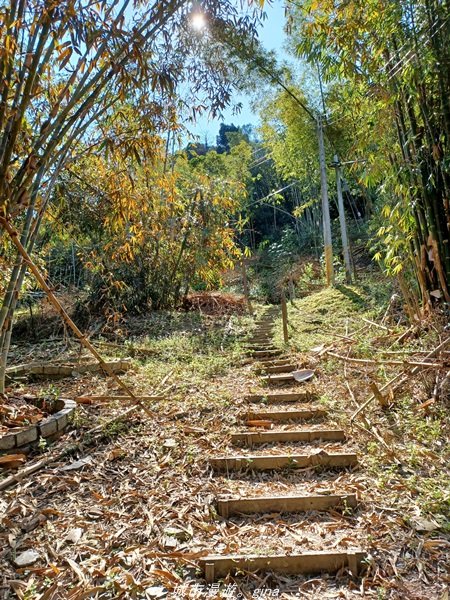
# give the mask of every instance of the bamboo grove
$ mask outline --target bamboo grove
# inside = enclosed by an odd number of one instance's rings
[[[314,68],[319,67],[328,83],[329,135],[348,161],[356,161],[354,169],[362,185],[376,190],[376,230],[380,238],[375,256],[384,262],[388,272],[398,277],[403,290],[411,305],[429,307],[439,298],[448,302],[450,298],[449,205],[450,181],[449,142],[450,128],[450,4],[447,0],[365,1],[342,2],[310,0],[289,5],[291,45],[297,55],[306,58]]]
[[[90,185],[90,209],[98,214],[107,211],[110,230],[124,228],[126,241],[115,251],[110,247],[111,256],[128,253],[128,261],[144,221],[158,228],[159,208],[155,208],[156,195],[165,212],[173,210],[183,220],[179,233],[185,241],[174,266],[166,271],[170,277],[176,271],[193,236],[189,220],[194,222],[201,206],[216,203],[204,185],[193,182],[189,190],[183,190],[169,177],[163,177],[168,168],[163,153],[164,139],[179,132],[181,114],[188,119],[206,107],[214,115],[228,103],[232,86],[230,68],[215,57],[200,55],[190,25],[192,5],[184,0],[133,2],[129,0],[101,0],[95,4],[81,0],[12,0],[2,2],[0,9],[0,205],[0,219],[15,225],[23,245],[30,254],[39,238],[41,227],[55,210],[70,173],[75,177],[84,161],[95,154],[101,165],[91,164],[92,169],[99,168],[100,179],[105,172],[114,173],[105,189],[98,189],[95,199],[89,175],[81,178],[80,188]],[[4,374],[11,337],[13,318],[28,267],[19,256],[16,260],[4,228],[0,228],[3,302],[0,311],[0,393],[4,391]],[[237,30],[253,36],[260,11],[250,6],[247,11],[239,12],[233,2],[209,0],[202,4],[208,14],[231,24]],[[171,202],[180,203],[183,192],[188,206],[180,216],[181,208],[166,208]],[[176,272],[176,289],[182,287]],[[116,223],[112,223],[112,215],[118,216]],[[178,221],[175,213],[172,230]],[[202,260],[213,262],[210,256]],[[132,211],[134,216],[126,222]]]

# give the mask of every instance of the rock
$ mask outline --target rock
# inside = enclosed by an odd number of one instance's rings
[[[88,456],[83,458],[61,468],[62,471],[67,471],[78,470],[84,467],[84,466],[91,465],[93,462],[93,458],[92,456]]]
[[[81,528],[76,528],[69,530],[65,538],[65,540],[74,544],[76,544],[81,538],[84,532],[85,531]]]
[[[22,553],[15,557],[14,563],[17,567],[21,568],[29,566],[33,564],[39,560],[40,555],[37,551],[33,550],[28,550]]]

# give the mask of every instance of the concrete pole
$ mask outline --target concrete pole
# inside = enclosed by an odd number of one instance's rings
[[[329,286],[333,285],[334,281],[333,256],[332,244],[331,225],[329,208],[328,191],[326,168],[325,148],[324,141],[322,117],[319,115],[317,119],[317,124],[319,148],[319,153],[321,184],[322,211],[323,221],[324,249],[325,260],[326,276],[327,285]]]
[[[244,256],[241,260],[241,265],[242,279],[244,294],[246,300],[248,311],[250,315],[253,315],[253,308],[251,303],[250,296],[248,281],[246,266]]]
[[[346,275],[346,283],[352,283],[352,269],[351,264],[350,251],[344,207],[342,191],[342,183],[340,163],[338,155],[335,155],[333,164],[335,168],[336,172],[337,191],[339,216],[341,233],[343,252]]]

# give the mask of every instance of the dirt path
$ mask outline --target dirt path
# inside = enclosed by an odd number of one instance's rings
[[[201,331],[195,344],[191,335],[174,334],[173,343],[163,339],[156,358],[139,361],[127,378],[142,394],[170,368],[175,371],[166,401],[151,406],[156,414],[151,422],[140,412],[106,429],[103,438],[56,462],[0,495],[0,599],[65,600],[128,598],[145,599],[262,598],[267,597],[321,599],[441,600],[449,542],[443,530],[419,532],[410,525],[414,499],[387,458],[382,468],[388,483],[384,489],[369,469],[372,459],[363,453],[368,440],[349,430],[342,383],[322,365],[313,365],[317,373],[312,381],[270,385],[280,376],[288,377],[293,367],[303,369],[312,364],[307,355],[282,356],[269,347],[269,357],[243,358],[240,344],[225,346],[223,321],[208,337]],[[119,404],[80,405],[76,423],[58,444],[62,448],[114,411],[124,410]],[[95,376],[61,382],[61,392],[68,395],[117,393],[102,376]],[[259,346],[271,345],[271,328],[251,338]],[[15,561],[23,552],[35,552],[33,563],[21,568]],[[250,427],[248,421],[272,421],[272,428]],[[237,336],[248,324],[233,328]]]
[[[225,521],[233,517],[238,518],[240,528],[258,527],[258,522],[270,516],[279,525],[289,527],[290,522],[282,520],[288,515],[310,520],[311,539],[298,539],[295,546],[281,539],[261,552],[252,551],[250,546],[246,552],[212,555],[202,558],[200,563],[207,585],[204,591],[206,595],[214,589],[225,591],[222,585],[214,583],[236,573],[256,573],[265,582],[272,572],[280,575],[347,574],[355,578],[360,574],[368,557],[356,540],[347,519],[358,505],[357,494],[346,491],[345,476],[340,482],[343,491],[323,487],[323,482],[315,474],[358,468],[358,458],[347,442],[345,432],[328,424],[326,411],[313,403],[315,395],[301,387],[298,391],[286,391],[286,386],[299,386],[292,373],[308,381],[313,375],[312,371],[297,371],[295,364],[272,344],[272,330],[275,310],[270,310],[256,322],[256,326],[247,343],[248,352],[257,362],[257,368],[263,381],[269,388],[283,386],[283,390],[245,396],[248,406],[236,416],[242,423],[238,433],[231,434],[231,443],[242,448],[238,451],[211,458],[209,462],[214,472],[225,472],[227,478],[242,487],[236,487],[234,496],[221,496],[216,499],[219,514]],[[344,534],[344,538],[330,549],[325,540],[319,538],[318,550],[308,550],[314,543],[314,530],[318,517],[328,513],[342,517],[341,529],[333,527],[335,536]],[[254,590],[254,597],[277,597],[282,595],[280,588],[263,586]],[[309,478],[308,484],[300,487],[294,476],[300,472]],[[273,490],[273,485],[281,477],[285,481],[283,493]],[[273,478],[265,486],[260,477]],[[308,549],[296,550],[298,542]]]

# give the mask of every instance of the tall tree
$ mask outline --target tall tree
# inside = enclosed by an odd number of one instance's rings
[[[196,43],[190,27],[193,5],[185,0],[152,0],[135,4],[128,0],[101,0],[94,4],[85,0],[7,0],[0,8],[0,199],[0,225],[12,220],[20,230],[21,243],[31,252],[52,191],[60,173],[76,157],[79,145],[84,153],[104,143],[101,125],[118,103],[128,99],[140,107],[143,118],[152,129],[156,128],[161,117],[174,122],[174,107],[181,104],[176,92],[187,81],[191,81],[189,103],[195,115],[198,105],[207,102],[213,112],[220,111],[230,100],[230,90],[226,67],[220,68],[216,57],[200,57],[195,53]],[[4,393],[4,374],[11,336],[13,315],[27,267],[19,256],[12,271],[0,311],[0,393]],[[207,0],[203,4],[208,13],[238,30],[254,31],[255,11],[241,17],[232,1]],[[139,132],[131,130],[124,141],[130,152],[138,152]],[[8,244],[3,235],[2,244]]]

